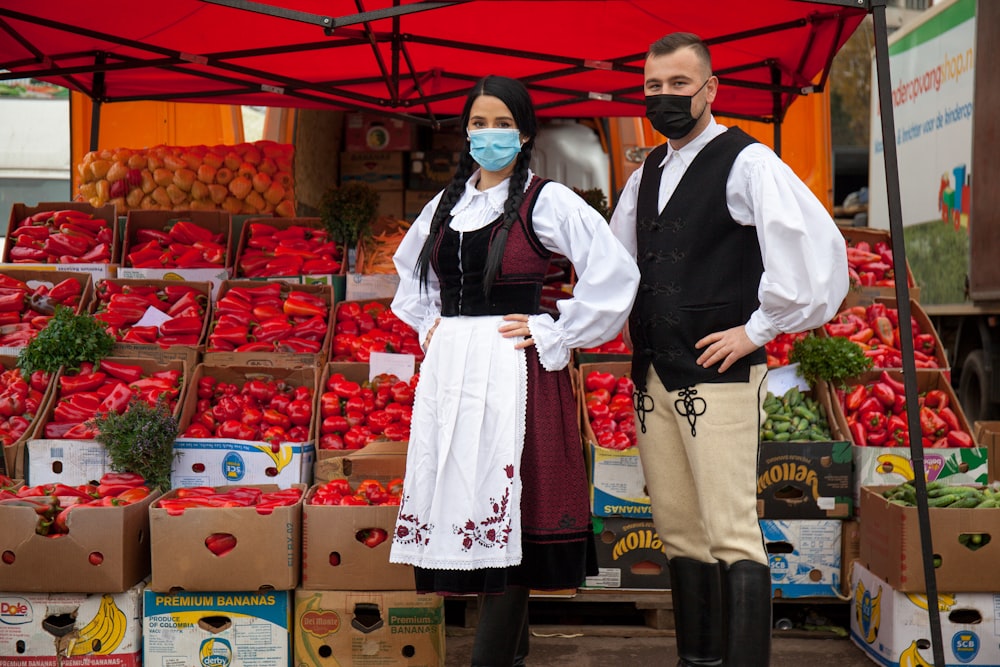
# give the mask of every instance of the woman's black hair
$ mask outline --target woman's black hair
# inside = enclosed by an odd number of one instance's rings
[[[518,220],[520,207],[523,201],[531,155],[537,130],[537,122],[533,103],[526,87],[518,80],[500,76],[489,75],[477,82],[468,95],[461,115],[461,128],[468,128],[473,103],[479,96],[489,95],[500,99],[510,111],[521,135],[527,138],[516,158],[515,166],[510,178],[508,194],[504,207],[503,221],[491,243],[484,274],[484,292],[489,293],[500,266],[510,228]],[[449,219],[451,210],[463,194],[467,180],[477,166],[469,151],[465,150],[462,154],[452,180],[446,188],[432,219],[428,237],[421,251],[416,268],[421,285],[426,285],[431,255],[442,225]]]

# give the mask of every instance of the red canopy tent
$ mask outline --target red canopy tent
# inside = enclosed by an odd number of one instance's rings
[[[96,5],[75,0],[0,1],[0,66],[10,71],[0,79],[30,77],[62,85],[102,102],[160,99],[301,108],[371,109],[428,123],[459,114],[463,96],[473,80],[492,72],[517,77],[529,85],[541,115],[566,117],[633,116],[644,113],[641,92],[642,65],[647,46],[665,33],[681,30],[698,33],[712,46],[715,69],[723,84],[713,110],[718,115],[778,122],[796,96],[825,84],[833,56],[867,13],[866,8],[843,0],[808,2],[796,0],[716,0],[706,3],[659,0],[471,0],[414,2],[406,0],[287,0],[268,4],[243,0],[173,0],[144,8],[123,0],[107,0]]]

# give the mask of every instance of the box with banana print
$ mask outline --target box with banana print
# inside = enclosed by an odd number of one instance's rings
[[[850,639],[876,663],[890,667],[929,667],[934,664],[927,596],[922,593],[905,593],[894,589],[884,580],[877,577],[859,563],[854,563],[851,580],[853,600],[850,616]],[[1000,628],[996,611],[1000,608],[1000,593],[989,592],[971,593],[941,593],[937,594],[945,665],[1000,665]]]
[[[0,667],[54,667],[67,664],[89,664],[105,667],[136,667],[141,664],[142,638],[142,612],[141,597],[146,583],[141,582],[124,592],[115,594],[56,593],[0,593]]]

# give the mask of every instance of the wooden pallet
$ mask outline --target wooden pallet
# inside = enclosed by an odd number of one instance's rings
[[[529,613],[533,635],[540,636],[576,635],[583,634],[591,636],[672,636],[674,628],[670,590],[634,590],[580,589],[574,593],[554,594],[532,593],[529,602]],[[449,635],[473,634],[479,618],[478,598],[474,596],[446,597],[446,616]]]

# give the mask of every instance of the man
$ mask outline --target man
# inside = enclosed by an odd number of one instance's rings
[[[669,141],[653,150],[626,184],[611,222],[612,231],[637,258],[642,278],[627,328],[633,344],[632,375],[635,384],[639,450],[655,521],[669,560],[680,665],[767,666],[769,661],[771,587],[769,566],[756,513],[756,473],[759,430],[767,388],[764,344],[780,332],[800,332],[816,327],[834,317],[848,289],[845,242],[825,208],[773,152],[738,129],[717,124],[710,111],[719,87],[706,45],[694,34],[673,33],[651,45],[643,70],[648,119]]]

